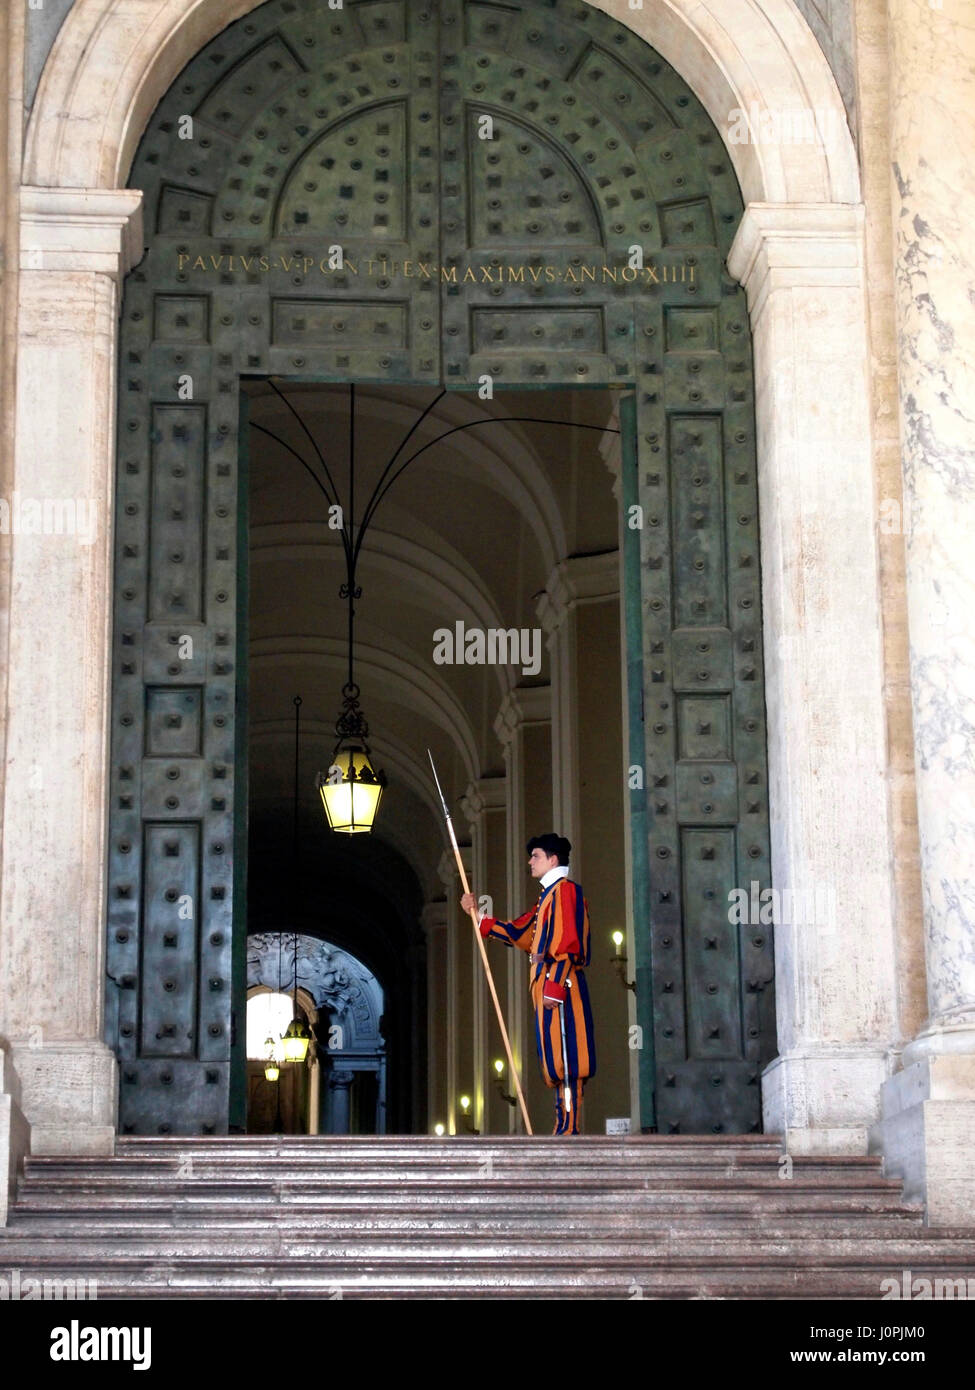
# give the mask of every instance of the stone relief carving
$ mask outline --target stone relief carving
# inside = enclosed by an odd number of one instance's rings
[[[333,1022],[342,1026],[345,1033],[342,1050],[373,1050],[382,1045],[379,1025],[383,1010],[383,992],[376,978],[352,955],[317,937],[298,934],[298,986],[311,996],[319,1010],[327,1010]],[[286,933],[281,939],[276,933],[256,933],[247,938],[247,989],[262,985],[287,992],[294,988],[294,936]]]

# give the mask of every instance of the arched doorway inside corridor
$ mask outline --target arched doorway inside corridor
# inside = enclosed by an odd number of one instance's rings
[[[300,933],[287,937],[289,953],[284,952],[285,936],[280,933],[254,933],[248,938],[247,987],[247,1132],[291,1134],[385,1134],[388,1091],[384,991],[378,979],[362,961],[321,938]],[[298,1006],[312,1036],[307,1057],[300,1063],[289,1063],[279,1042],[294,1014],[296,973]],[[293,957],[297,947],[297,973]]]

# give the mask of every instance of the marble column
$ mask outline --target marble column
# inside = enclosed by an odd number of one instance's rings
[[[762,1074],[765,1131],[784,1134],[790,1153],[865,1153],[899,1031],[887,771],[883,653],[872,457],[862,206],[751,204],[746,208],[727,265],[746,289],[753,332],[768,736],[772,883],[780,890],[815,890],[832,909],[817,926],[775,925],[776,1003],[779,1055]]]
[[[7,772],[3,795],[3,874],[0,902],[0,1035],[7,1037],[35,1153],[109,1153],[114,1145],[117,1079],[116,1059],[102,1040],[104,1005],[104,894],[110,665],[116,347],[121,277],[143,251],[139,191],[22,188],[21,196],[16,433],[13,486],[8,522],[12,552],[8,685]]]
[[[337,1135],[347,1135],[350,1131],[350,1091],[356,1075],[352,1070],[339,1069],[329,1073],[328,1083],[330,1095],[330,1120],[329,1133]]]
[[[538,889],[527,873],[526,843],[530,835],[552,825],[551,766],[551,686],[517,687],[504,696],[492,726],[502,748],[505,765],[507,852],[507,902],[510,913],[517,914],[528,907]],[[530,1115],[547,1115],[548,1097],[537,1068],[534,1024],[530,1016],[525,964],[520,952],[512,950],[506,954],[506,1012],[512,1048]],[[520,1132],[518,1110],[502,1101],[508,1111],[505,1127],[512,1133]],[[514,1093],[509,1080],[507,1094]]]
[[[975,815],[975,570],[972,563],[975,499],[975,251],[971,234],[975,211],[975,33],[969,8],[954,0],[936,7],[913,0],[888,0],[890,71],[891,167],[901,435],[904,486],[908,614],[927,987],[927,1021],[901,1055],[901,1070],[885,1085],[882,1140],[889,1173],[904,1177],[908,1193],[925,1196],[929,1222],[971,1222],[975,1206]]]
[[[320,1131],[320,1089],[322,1066],[317,1050],[309,1066],[309,1082],[308,1135],[318,1135]]]

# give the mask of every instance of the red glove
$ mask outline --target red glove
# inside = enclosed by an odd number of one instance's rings
[[[567,994],[566,986],[551,980],[546,979],[543,988],[543,999],[561,1003],[565,1001]]]

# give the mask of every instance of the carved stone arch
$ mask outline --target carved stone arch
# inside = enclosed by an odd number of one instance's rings
[[[720,133],[735,107],[763,117],[810,107],[822,114],[810,143],[726,143],[747,207],[729,265],[748,288],[759,372],[774,385],[761,400],[759,468],[766,541],[763,586],[777,641],[770,664],[772,782],[776,792],[773,851],[781,881],[832,877],[840,861],[839,918],[844,924],[840,965],[826,967],[812,935],[787,931],[779,1004],[781,1056],[763,1075],[768,1124],[809,1144],[860,1143],[873,1119],[897,1017],[884,755],[884,671],[874,624],[877,596],[874,496],[870,477],[869,354],[863,310],[864,254],[857,161],[838,93],[825,59],[792,0],[650,0],[634,12],[621,0],[593,0],[668,61],[703,103]],[[132,264],[140,193],[122,190],[150,115],[185,65],[223,27],[256,9],[256,0],[74,0],[47,62],[30,118],[23,170],[21,246],[41,267],[21,269],[21,354],[71,373],[87,408],[68,424],[54,419],[46,397],[25,387],[17,400],[18,466],[60,488],[54,461],[71,455],[80,486],[111,517],[115,384],[104,364],[115,359],[116,273]],[[56,582],[60,603],[20,559],[19,601],[50,608],[48,649],[11,673],[8,791],[12,807],[23,803],[38,709],[66,735],[51,753],[51,768],[78,758],[77,813],[70,821],[10,816],[5,827],[5,864],[24,867],[8,906],[14,950],[43,967],[33,942],[52,935],[63,949],[68,978],[88,982],[56,1012],[86,1070],[70,1115],[92,1153],[111,1143],[116,1067],[96,1038],[116,1035],[97,986],[104,918],[102,807],[117,805],[105,739],[106,672],[117,672],[118,652],[110,647],[105,556],[94,552]],[[17,1057],[36,1152],[56,1152],[67,1140],[55,1051],[22,1048]],[[844,450],[850,459],[844,509],[822,528],[807,501],[831,494],[833,460]],[[841,987],[827,1000],[801,983],[846,968],[866,983],[851,1008]],[[851,691],[840,674],[845,650],[857,650],[861,678]],[[57,337],[34,338],[36,323],[56,319],[69,292],[72,312],[61,312]],[[26,1035],[32,1017],[15,1002],[8,1022],[13,1035]],[[51,869],[45,881],[32,872],[40,843]],[[828,580],[804,586],[812,554]],[[63,918],[65,891],[78,908],[71,923]],[[821,378],[841,387],[821,394]]]
[[[593,11],[617,12],[616,19],[662,55],[699,95],[719,130],[733,109],[755,110],[757,117],[810,107],[824,114],[808,144],[744,142],[729,148],[746,202],[852,204],[859,200],[858,166],[841,99],[823,52],[792,0],[758,0],[729,14],[728,0],[664,0],[633,11],[614,0],[590,0]],[[75,0],[60,30],[43,73],[31,114],[25,151],[24,182],[44,187],[115,189],[125,185],[139,140],[154,108],[191,57],[225,27],[259,7],[263,0],[223,0],[218,8],[209,0],[165,0],[148,8],[133,0]]]

